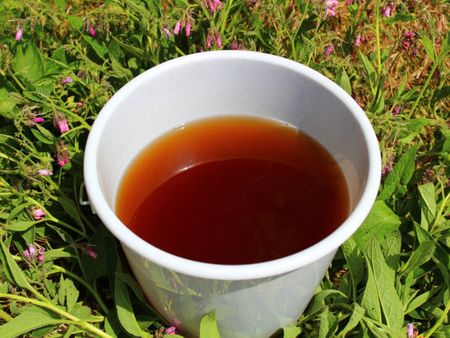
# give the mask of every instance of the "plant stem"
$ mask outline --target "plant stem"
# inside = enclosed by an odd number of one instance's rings
[[[429,74],[416,100],[413,105],[409,114],[409,118],[411,118],[414,113],[414,112],[423,96],[425,91],[428,87],[432,77],[434,73],[438,66],[437,62],[435,62],[432,69]]]
[[[377,58],[377,66],[378,78],[380,78],[382,70],[381,56],[380,35],[380,5],[381,7],[380,0],[376,1],[375,16],[375,30],[376,38]]]
[[[18,295],[4,293],[0,293],[0,298],[14,299],[15,300],[36,305],[50,310],[69,320],[72,323],[92,334],[104,338],[112,338],[111,336],[93,325],[87,322],[82,321],[75,316],[59,308],[53,304],[30,298],[25,297]]]
[[[450,310],[450,301],[448,301],[448,302],[445,309],[444,309],[443,313],[440,318],[439,318],[431,329],[426,333],[422,336],[425,338],[431,337],[436,330],[440,327],[447,318],[449,310]]]

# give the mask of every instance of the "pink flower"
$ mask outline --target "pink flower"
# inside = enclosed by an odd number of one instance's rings
[[[403,49],[407,50],[405,49],[408,49],[410,46],[410,41],[406,40],[404,40],[403,42],[402,40],[402,44],[401,42]]]
[[[90,35],[94,38],[96,37],[96,32],[93,26],[89,26],[88,31]]]
[[[408,31],[404,33],[404,35],[405,39],[409,40],[413,40],[415,36],[415,32],[411,31]]]
[[[41,123],[45,121],[45,119],[41,117],[34,117],[33,119],[32,117],[32,122],[35,124]]]
[[[386,6],[385,6],[381,8],[382,14],[385,17],[390,17],[392,15],[393,9],[392,5],[388,5]]]
[[[209,33],[206,38],[206,48],[211,49],[209,48],[213,48],[212,47],[215,37],[214,35]]]
[[[338,5],[338,1],[336,0],[326,0],[326,16],[333,16],[333,18],[336,14],[336,8]]]
[[[348,6],[352,4],[353,2],[353,0],[346,0],[345,3],[346,6]]]
[[[23,28],[20,27],[16,32],[15,35],[15,39],[16,41],[20,41],[22,39],[23,35]]]
[[[69,163],[69,154],[68,152],[67,147],[64,142],[65,141],[60,140],[57,145],[56,161],[59,166],[62,167],[68,163]]]
[[[179,35],[179,34],[181,30],[181,22],[179,21],[177,21],[174,27],[173,32],[174,35]]]
[[[41,220],[45,218],[45,214],[46,214],[44,210],[43,210],[39,207],[34,207],[31,211],[31,216],[36,220]]]
[[[93,259],[96,259],[97,258],[97,254],[96,251],[95,251],[93,246],[88,244],[86,248],[86,254]]]
[[[41,176],[51,176],[53,173],[51,169],[39,169],[37,172],[38,175]]]
[[[185,27],[185,33],[186,37],[189,37],[191,33],[192,26],[191,22],[187,22],[186,26]]]
[[[393,168],[394,164],[394,158],[392,156],[388,156],[386,163],[383,167],[381,172],[383,176],[391,172]]]
[[[53,123],[56,129],[58,129],[61,134],[69,131],[70,130],[67,119],[66,118],[64,114],[60,112],[54,112],[53,117]]]
[[[66,77],[65,78],[61,80],[61,84],[65,85],[66,84],[73,82],[73,81],[72,77],[68,76]]]
[[[170,327],[165,329],[164,332],[165,334],[172,335],[176,334],[176,327],[174,326],[170,326]]]
[[[172,34],[169,28],[165,27],[162,29],[162,30],[167,37],[170,37]]]
[[[45,249],[46,248],[42,248],[42,247],[38,249],[38,261],[39,263],[43,263],[45,259],[44,255]]]
[[[354,41],[354,47],[356,47],[356,48],[360,46],[361,42],[361,35],[356,35]]]
[[[31,261],[32,259],[33,261],[36,256],[36,252],[35,248],[33,244],[30,244],[27,249],[24,250],[23,254],[25,258],[26,259]]]
[[[392,115],[395,116],[399,115],[401,111],[401,107],[397,105],[398,106],[395,106],[392,112]]]
[[[215,38],[216,44],[218,48],[222,48],[222,42],[220,33],[217,32],[215,35]]]
[[[415,332],[414,325],[413,323],[408,323],[407,326],[407,337],[410,338],[415,338],[416,336]]]
[[[203,0],[203,2],[206,8],[209,8],[212,15],[217,9],[218,9],[222,7],[222,4],[220,0]]]
[[[324,54],[326,58],[330,56],[330,53],[331,55],[334,51],[334,46],[331,42],[326,48]]]

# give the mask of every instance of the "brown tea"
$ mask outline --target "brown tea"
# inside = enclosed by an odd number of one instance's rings
[[[116,211],[123,223],[139,236],[156,247],[178,256],[202,262],[221,264],[246,264],[267,261],[293,254],[314,244],[333,232],[347,217],[349,210],[348,192],[346,182],[339,166],[330,154],[315,140],[284,122],[255,117],[230,116],[210,118],[189,123],[164,135],[153,142],[132,162],[122,180],[117,198]]]

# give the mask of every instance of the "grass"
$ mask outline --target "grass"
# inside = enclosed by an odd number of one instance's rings
[[[383,162],[383,179],[378,198],[370,215],[361,228],[339,251],[309,306],[294,326],[281,329],[283,337],[450,337],[448,318],[450,303],[450,195],[449,174],[450,152],[448,62],[449,42],[446,1],[341,1],[327,17],[325,1],[229,0],[211,9],[212,1],[156,0],[55,1],[33,0],[25,2],[5,0],[0,3],[0,260],[0,337],[134,336],[163,337],[167,326],[146,305],[120,254],[114,254],[117,245],[88,207],[78,202],[84,199],[82,163],[85,140],[96,115],[115,91],[135,76],[157,64],[179,56],[204,50],[237,48],[260,51],[287,57],[312,67],[336,82],[352,95],[369,116],[379,138]],[[214,327],[214,318],[205,317],[201,327],[202,338]],[[181,32],[173,32],[178,20]]]

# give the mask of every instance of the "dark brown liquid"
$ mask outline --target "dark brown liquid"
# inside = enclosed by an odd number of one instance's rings
[[[316,243],[334,231],[348,215],[348,193],[345,179],[338,165],[329,153],[317,142],[297,129],[282,122],[253,117],[233,117],[211,118],[190,123],[164,135],[147,147],[132,163],[123,178],[117,199],[117,214],[122,221],[139,236],[156,247],[181,257],[203,262],[222,264],[248,264],[276,259],[295,253]]]

